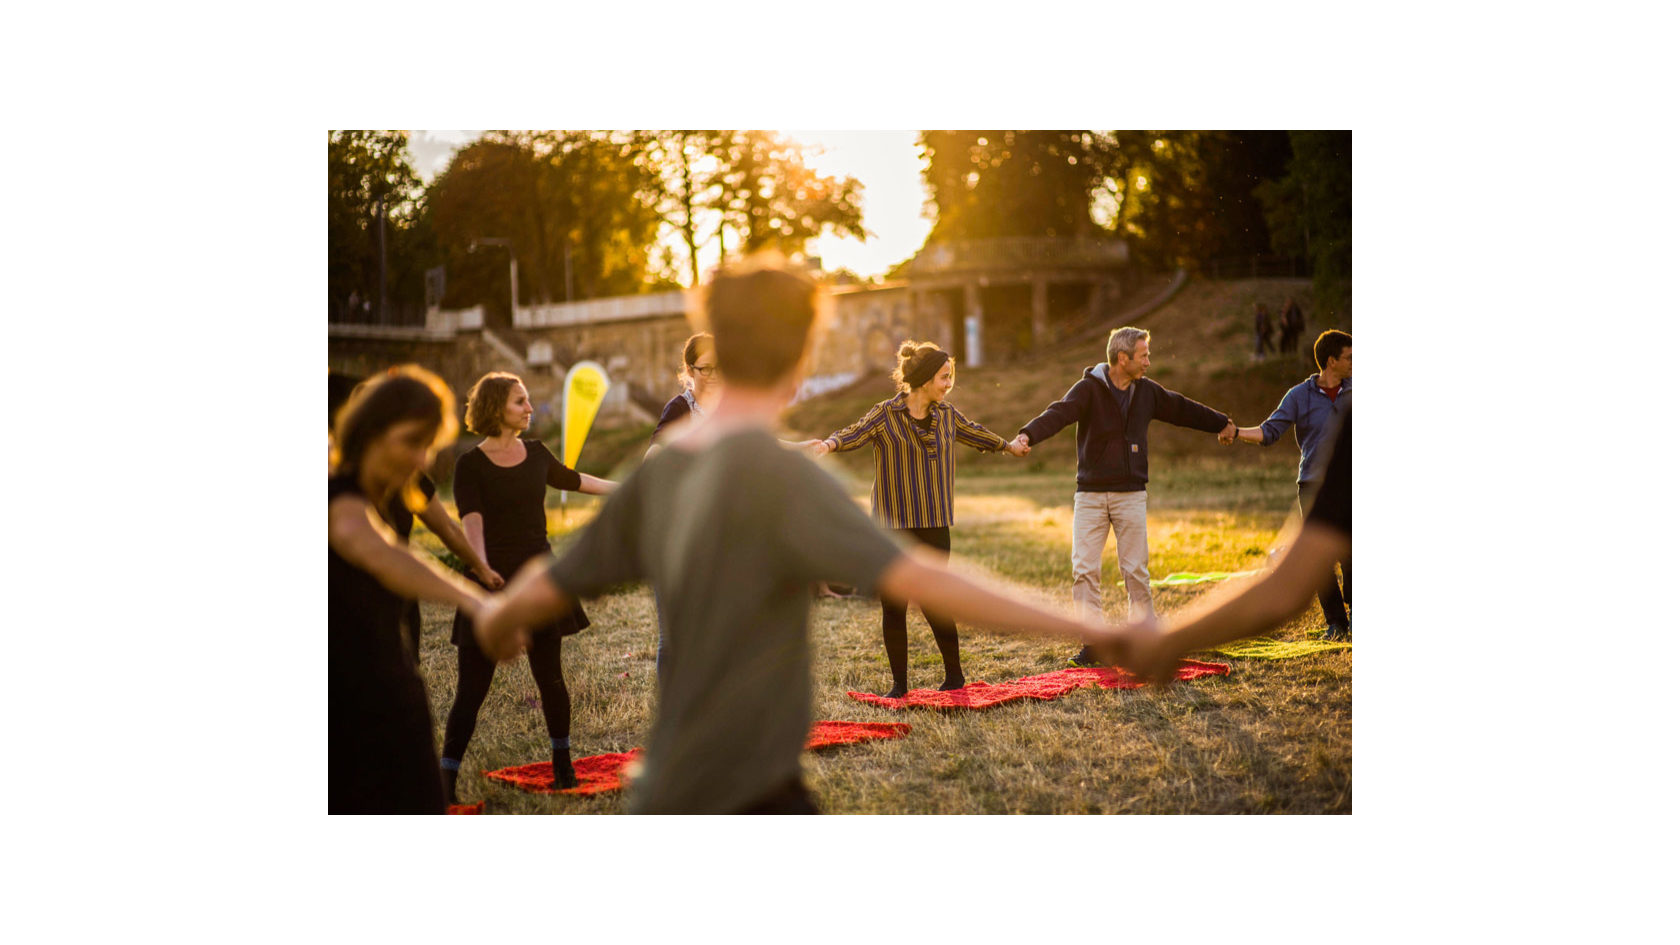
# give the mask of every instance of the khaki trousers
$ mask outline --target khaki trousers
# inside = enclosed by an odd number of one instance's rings
[[[1127,591],[1130,619],[1153,617],[1154,611],[1149,581],[1146,524],[1146,492],[1082,492],[1075,493],[1072,535],[1073,600],[1088,616],[1102,620],[1101,591],[1101,562],[1110,529],[1115,533],[1119,569]]]

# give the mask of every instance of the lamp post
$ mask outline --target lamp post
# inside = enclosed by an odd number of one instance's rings
[[[507,249],[510,262],[510,323],[516,323],[518,294],[517,289],[517,260],[510,240],[506,238],[480,238],[473,241],[469,247],[469,252],[476,252],[481,244],[501,246]]]

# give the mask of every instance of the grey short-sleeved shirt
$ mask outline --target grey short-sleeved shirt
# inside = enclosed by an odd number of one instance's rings
[[[800,775],[799,758],[811,724],[807,626],[813,581],[828,580],[855,585],[867,594],[903,550],[873,524],[832,478],[803,456],[782,448],[767,431],[732,433],[699,453],[667,448],[643,464],[605,504],[598,516],[547,572],[556,585],[579,597],[589,597],[614,584],[642,579],[653,586],[664,622],[667,676],[640,776],[631,789],[630,810],[637,813],[722,813],[741,809]]]

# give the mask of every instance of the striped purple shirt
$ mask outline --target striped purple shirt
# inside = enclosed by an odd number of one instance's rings
[[[872,407],[860,420],[826,438],[837,453],[874,445],[876,474],[871,496],[873,514],[877,522],[888,528],[924,528],[949,527],[954,523],[954,443],[958,442],[982,452],[1002,451],[1008,443],[1003,437],[964,417],[955,407],[943,402],[930,405],[931,428],[924,432],[909,414],[906,394],[901,393]]]

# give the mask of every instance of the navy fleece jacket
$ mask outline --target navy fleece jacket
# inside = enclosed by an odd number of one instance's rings
[[[1145,376],[1130,384],[1129,398],[1121,395],[1108,380],[1108,364],[1090,366],[1062,399],[1048,406],[1040,415],[1019,429],[1033,446],[1077,422],[1078,465],[1076,491],[1107,492],[1143,491],[1148,481],[1147,427],[1153,419],[1217,434],[1229,423],[1229,416],[1165,388]],[[1130,400],[1123,410],[1120,402]]]

